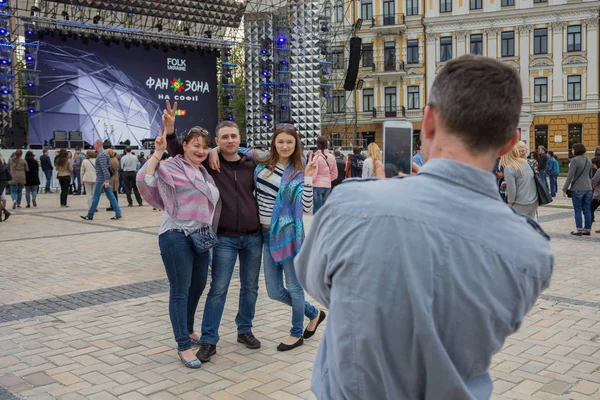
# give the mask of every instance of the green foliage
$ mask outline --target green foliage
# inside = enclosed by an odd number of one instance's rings
[[[228,82],[236,85],[233,98],[232,100],[222,98],[222,75],[223,71],[221,67],[221,59],[216,60],[219,64],[218,73],[218,90],[219,112],[219,122],[225,118],[222,114],[222,106],[229,106],[234,107],[235,113],[234,117],[236,122],[240,127],[241,138],[245,139],[246,135],[246,105],[245,76],[244,72],[245,66],[245,53],[243,45],[234,45],[231,50],[231,55],[228,61],[237,65],[233,71],[233,76]]]

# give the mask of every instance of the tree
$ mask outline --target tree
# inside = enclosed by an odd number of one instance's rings
[[[228,106],[234,108],[234,120],[239,125],[241,138],[245,140],[246,136],[246,107],[245,70],[245,52],[243,44],[235,44],[230,50],[231,56],[225,57],[223,53],[227,50],[222,50],[222,58],[218,60],[219,64],[224,61],[237,65],[232,72],[232,78],[225,80],[229,83],[235,84],[233,99],[227,99],[222,96],[223,87],[220,83],[218,88],[219,110],[219,120],[224,120],[227,116],[223,115],[223,107]],[[219,68],[218,82],[224,83],[224,68]]]

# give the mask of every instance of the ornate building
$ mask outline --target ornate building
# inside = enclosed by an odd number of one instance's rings
[[[598,86],[599,63],[598,18],[600,3],[596,1],[585,2],[529,0],[428,0],[424,21],[427,41],[426,59],[427,91],[431,87],[435,74],[448,60],[467,53],[477,54],[500,59],[518,70],[523,88],[523,110],[520,123],[522,138],[532,149],[539,144],[556,152],[564,161],[573,143],[582,142],[592,153],[598,142],[599,95]]]

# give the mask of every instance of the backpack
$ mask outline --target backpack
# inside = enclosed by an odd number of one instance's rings
[[[555,161],[555,171],[556,175],[560,174],[560,164],[558,160],[557,159],[553,160]]]
[[[351,157],[351,176],[354,177],[362,177],[362,173],[364,161],[364,159],[361,155],[355,154],[354,153]]]

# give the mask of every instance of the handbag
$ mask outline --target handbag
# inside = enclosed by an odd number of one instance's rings
[[[202,253],[214,247],[218,242],[218,238],[211,226],[205,226],[200,229],[190,234],[189,236],[194,251],[198,254]]]
[[[585,170],[585,169],[587,166],[587,161],[590,159],[586,159],[586,164],[581,172],[577,177],[571,184],[570,187],[574,187],[573,186],[581,176]],[[572,198],[572,191],[569,187],[566,192],[568,198]]]
[[[534,175],[534,178],[539,205],[542,206],[549,204],[553,201],[551,194],[544,184],[541,178],[535,172],[532,167],[532,171]]]

